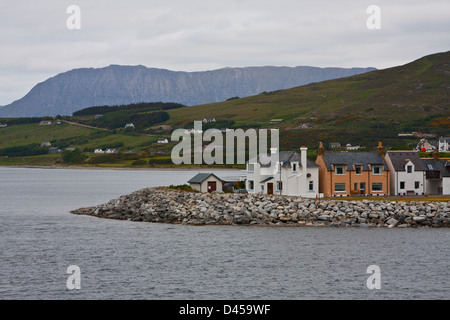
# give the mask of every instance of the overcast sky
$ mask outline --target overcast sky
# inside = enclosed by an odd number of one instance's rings
[[[380,69],[405,64],[426,55],[450,50],[450,0],[375,0],[371,1],[361,0],[185,0],[33,0],[0,0],[0,105],[6,105],[24,96],[34,85],[62,72],[81,67],[103,67],[111,64],[138,65],[181,71],[200,71],[231,67],[260,66],[298,66],[303,65],[323,67],[375,67]],[[69,5],[78,5],[81,10],[81,30],[70,30],[65,23],[70,15],[66,11]],[[369,5],[377,5],[381,10],[381,29],[369,29],[366,22],[370,15],[366,12]]]

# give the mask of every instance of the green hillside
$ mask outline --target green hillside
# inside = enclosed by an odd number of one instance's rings
[[[231,120],[235,122],[234,127],[276,127],[281,129],[281,144],[286,148],[296,148],[303,143],[314,147],[319,141],[348,143],[375,146],[379,139],[390,145],[399,145],[411,143],[408,139],[397,138],[398,133],[417,131],[442,135],[450,135],[450,51],[424,57],[405,65],[340,79],[311,84],[286,90],[262,93],[248,98],[234,99],[224,102],[172,110],[169,111],[172,127],[185,127],[204,117],[213,116],[218,120]],[[308,129],[295,129],[302,123],[312,127]],[[270,119],[282,119],[283,122],[275,124],[270,123]]]

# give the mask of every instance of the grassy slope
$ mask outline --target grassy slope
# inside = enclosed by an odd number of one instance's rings
[[[450,50],[449,52],[431,55],[402,66],[370,72],[365,74],[298,87],[229,101],[168,111],[174,126],[186,125],[187,121],[197,120],[207,116],[213,116],[217,119],[228,119],[235,120],[237,125],[253,123],[268,127],[270,119],[278,118],[286,120],[276,126],[282,129],[295,127],[302,122],[314,122],[315,129],[301,131],[298,135],[294,130],[287,135],[299,139],[298,143],[316,144],[320,140],[330,140],[342,138],[352,140],[352,144],[361,143],[375,143],[377,138],[390,138],[405,130],[430,130],[442,135],[450,132],[447,120],[447,126],[430,127],[434,117],[450,115]],[[364,139],[364,136],[371,136],[371,139]],[[311,117],[319,118],[311,121]],[[342,144],[350,141],[341,141]]]
[[[4,128],[0,128],[0,148],[24,145],[35,143],[41,144],[40,143],[57,139],[61,139],[80,136],[86,136],[97,130],[65,124],[58,125],[44,126],[40,126],[38,122],[33,124],[29,124],[11,125]]]

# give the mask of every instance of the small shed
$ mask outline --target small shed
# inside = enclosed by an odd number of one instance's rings
[[[195,190],[202,192],[208,192],[210,193],[214,191],[223,191],[223,187],[224,181],[212,173],[198,173],[197,175],[192,178],[188,181],[189,185]]]

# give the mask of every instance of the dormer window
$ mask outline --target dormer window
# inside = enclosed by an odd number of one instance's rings
[[[372,168],[372,174],[375,175],[381,175],[382,173],[382,166],[380,165],[373,165]]]
[[[412,165],[408,165],[407,168],[407,173],[412,173],[412,170],[413,166]]]
[[[363,174],[361,172],[362,169],[360,165],[356,165],[355,168],[355,174],[359,175]]]
[[[293,163],[293,167],[291,168],[293,168],[293,172],[297,172],[297,163]]]
[[[335,175],[345,175],[345,166],[341,165],[337,165],[336,167],[335,165]]]

